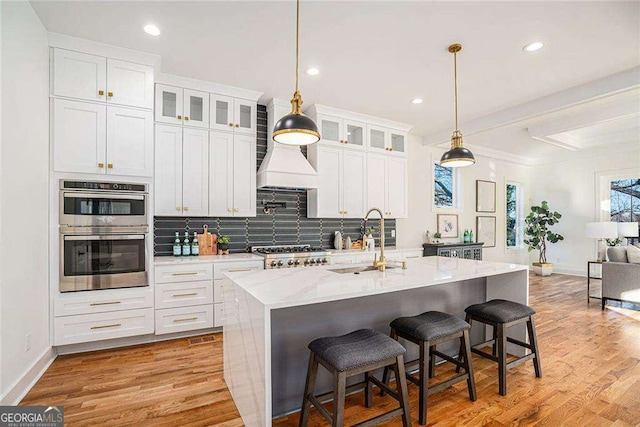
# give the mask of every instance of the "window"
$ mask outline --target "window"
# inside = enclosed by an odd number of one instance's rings
[[[640,179],[636,178],[632,179],[623,179],[610,181],[610,220],[614,222],[636,222],[640,221]],[[638,238],[632,238],[628,240],[630,244],[634,244],[638,243]]]
[[[434,164],[434,206],[438,208],[455,207],[455,199],[454,172],[452,168],[440,166],[439,164]]]
[[[523,223],[523,214],[524,208],[523,201],[524,201],[522,185],[518,183],[507,182],[506,187],[506,249],[518,249],[523,247],[523,234],[524,230]]]

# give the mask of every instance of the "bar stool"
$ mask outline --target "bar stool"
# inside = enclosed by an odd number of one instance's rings
[[[381,333],[367,329],[361,329],[342,336],[320,338],[313,341],[308,346],[311,352],[308,369],[299,427],[307,426],[311,403],[315,406],[319,413],[333,426],[344,426],[344,406],[346,393],[362,388],[362,383],[346,387],[346,378],[364,373],[365,407],[372,407],[372,383],[386,391],[399,402],[400,407],[359,424],[361,426],[372,426],[401,415],[404,427],[410,427],[411,423],[406,382],[404,378],[404,360],[405,348],[396,341]],[[313,395],[319,363],[334,375],[334,391],[317,397]],[[371,375],[376,368],[393,367],[397,377],[402,379],[394,390]],[[333,414],[330,414],[320,401],[333,394]]]
[[[430,311],[411,317],[400,317],[391,322],[391,338],[396,340],[400,337],[417,344],[420,349],[419,360],[406,363],[407,367],[418,362],[419,366],[418,378],[410,374],[406,374],[408,380],[419,386],[419,421],[423,426],[427,421],[427,396],[464,380],[467,382],[470,401],[476,401],[477,399],[471,356],[469,336],[470,325],[457,317],[445,313],[434,311]],[[429,386],[427,376],[433,378],[435,374],[435,364],[436,356],[454,364],[457,368],[456,373],[461,368],[465,368],[465,373],[433,386]],[[458,360],[436,350],[436,345],[459,338],[461,347],[460,351],[461,359]],[[389,377],[388,368],[384,369],[383,382],[388,385]],[[396,379],[399,378],[396,372]]]
[[[538,378],[542,377],[542,372],[535,326],[533,318],[535,311],[529,306],[510,301],[500,299],[496,299],[483,303],[475,304],[465,308],[466,320],[470,325],[474,320],[493,327],[493,339],[473,346],[471,352],[498,363],[499,394],[503,396],[507,395],[507,369],[533,359],[535,374]],[[526,322],[530,344],[507,337],[507,328]],[[507,342],[529,349],[531,353],[507,363]],[[492,355],[478,349],[488,344],[492,344]]]

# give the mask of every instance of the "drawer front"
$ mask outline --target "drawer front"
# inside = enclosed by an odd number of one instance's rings
[[[155,308],[160,309],[173,308],[209,304],[213,304],[213,285],[212,280],[204,281],[177,283],[164,283],[156,285],[155,296]]]
[[[213,268],[212,264],[199,264],[170,265],[155,266],[155,284],[164,283],[187,282],[210,280],[213,278]]]
[[[118,311],[119,312],[90,314],[74,316],[58,317],[54,319],[54,342],[55,346],[104,340],[149,334],[154,333],[154,311],[151,307],[147,309]]]
[[[220,303],[213,305],[214,309],[214,327],[222,327],[224,323],[224,304]]]
[[[166,334],[178,332],[209,328],[213,327],[213,304],[196,306],[166,309],[155,311],[156,329],[156,335]]]
[[[249,261],[226,263],[216,263],[214,266],[214,279],[226,279],[225,272],[238,272],[249,271],[264,270],[264,261],[260,260],[254,261]]]
[[[54,308],[54,317],[111,312],[134,309],[149,308],[153,308],[153,291],[148,287],[143,288],[122,289],[114,290],[105,290],[71,293],[59,294],[55,297]]]
[[[418,250],[414,251],[407,251],[403,252],[403,259],[408,260],[412,259],[421,258],[423,257],[423,253],[421,250]]]

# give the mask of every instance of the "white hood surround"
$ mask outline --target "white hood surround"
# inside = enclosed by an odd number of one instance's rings
[[[290,146],[278,143],[272,139],[271,132],[276,121],[281,117],[290,113],[291,107],[289,102],[281,99],[272,99],[267,106],[267,153],[257,173],[257,188],[263,188],[267,187],[284,188],[307,189],[317,188],[318,184],[317,173],[305,157],[298,146]]]

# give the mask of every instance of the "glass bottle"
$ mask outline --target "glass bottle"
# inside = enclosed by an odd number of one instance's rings
[[[173,255],[176,256],[181,256],[182,251],[180,239],[179,234],[179,232],[175,232],[175,238],[173,244]]]
[[[473,243],[474,241],[474,237],[473,232],[471,229],[469,232],[469,243]]]
[[[197,232],[194,232],[193,241],[192,239],[191,246],[191,255],[196,256],[200,255],[199,254],[199,245],[197,237]]]
[[[182,255],[185,256],[190,256],[191,254],[191,247],[189,239],[188,232],[185,232],[185,235],[182,246]]]

